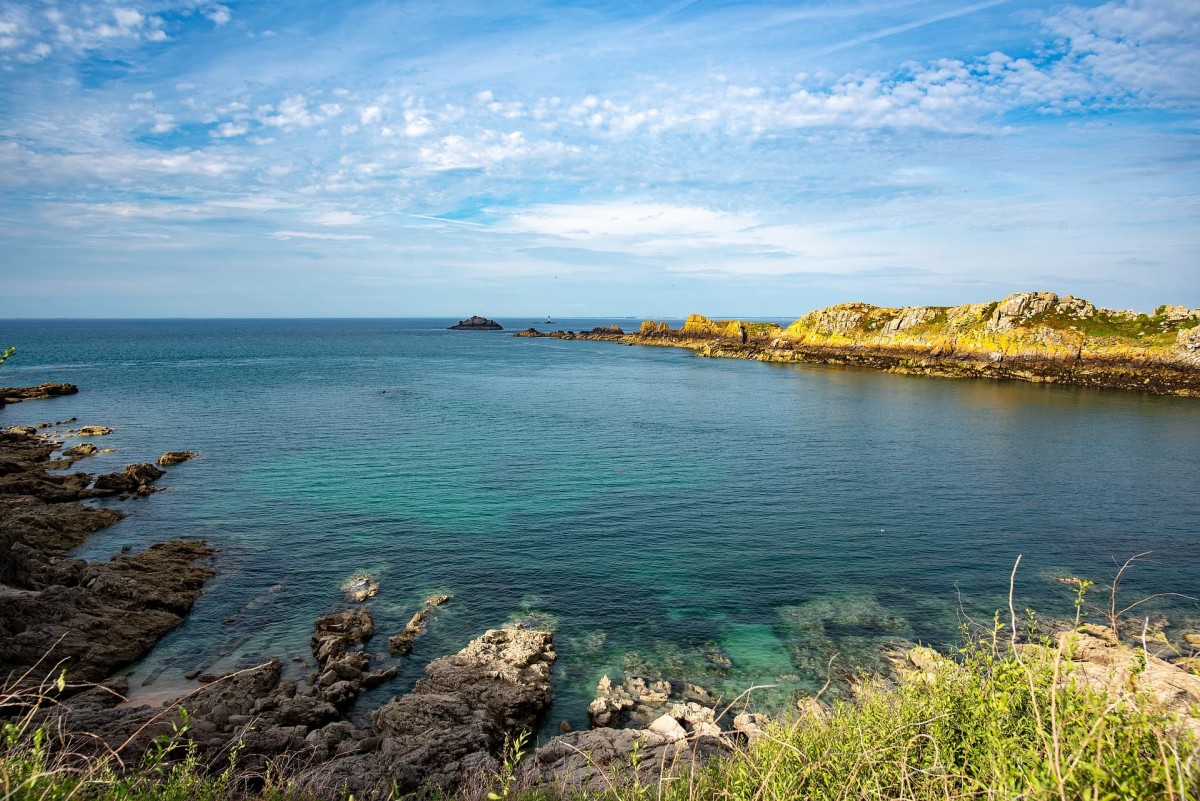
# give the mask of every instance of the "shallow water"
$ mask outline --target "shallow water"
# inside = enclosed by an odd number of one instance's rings
[[[376,573],[383,587],[369,605],[378,625],[374,651],[434,592],[453,593],[409,656],[395,660],[401,677],[364,700],[362,708],[410,687],[430,658],[456,650],[485,629],[518,620],[556,629],[555,706],[548,724],[586,725],[585,707],[600,676],[645,671],[694,680],[731,698],[752,684],[778,684],[753,696],[771,706],[824,684],[831,656],[837,672],[878,663],[881,648],[894,641],[954,642],[962,613],[986,619],[1007,603],[1009,572],[1021,553],[1017,603],[1049,616],[1068,616],[1073,598],[1059,574],[1110,581],[1116,561],[1151,550],[1127,580],[1122,598],[1169,591],[1200,597],[1200,400],[1019,383],[942,380],[839,368],[703,359],[679,349],[513,338],[503,333],[446,331],[447,320],[240,321],[3,321],[0,342],[19,346],[0,374],[4,385],[71,380],[83,389],[78,396],[13,405],[0,412],[4,426],[69,418],[117,429],[96,443],[117,449],[77,465],[96,473],[181,448],[200,451],[200,458],[169,470],[162,493],[123,504],[132,514],[81,549],[89,559],[179,535],[205,537],[220,547],[219,573],[185,624],[165,639],[134,675],[152,693],[198,665],[217,671],[276,656],[306,655],[313,619],[343,602],[338,586],[358,569]],[[1194,601],[1163,599],[1178,632],[1200,613]],[[586,328],[612,320],[565,320],[557,327]],[[501,320],[512,331],[537,321]]]

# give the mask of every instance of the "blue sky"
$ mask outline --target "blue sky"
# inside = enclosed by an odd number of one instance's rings
[[[1117,0],[1105,3],[901,0],[866,2],[430,2],[22,2],[0,3],[0,316],[305,316],[728,315],[790,318],[829,303],[858,299],[884,305],[984,301],[1029,288],[1073,293],[1110,307],[1148,309],[1164,302],[1200,306],[1200,6],[1193,0]]]

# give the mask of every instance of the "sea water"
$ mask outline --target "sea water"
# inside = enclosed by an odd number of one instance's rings
[[[159,481],[167,491],[118,504],[129,517],[92,538],[78,553],[93,560],[172,537],[201,537],[218,547],[217,572],[189,618],[133,670],[134,689],[147,693],[179,683],[193,667],[219,673],[279,656],[300,674],[315,617],[348,604],[338,587],[358,570],[375,574],[382,589],[368,604],[379,633],[367,649],[400,675],[359,702],[361,711],[411,687],[429,660],[457,650],[489,628],[519,622],[556,631],[555,702],[546,731],[565,719],[580,728],[600,676],[651,675],[693,681],[728,699],[757,684],[751,702],[772,709],[856,670],[878,668],[884,650],[917,641],[950,648],[968,619],[989,627],[997,609],[1007,621],[1010,572],[1020,555],[1014,607],[1051,618],[1073,615],[1072,575],[1109,584],[1123,560],[1145,552],[1120,587],[1119,607],[1155,592],[1200,597],[1200,400],[1015,382],[944,380],[844,368],[698,358],[688,350],[447,331],[453,320],[209,320],[201,321],[3,321],[0,344],[19,348],[0,373],[5,386],[65,380],[80,385],[79,395],[9,406],[0,413],[3,426],[77,418],[116,429],[94,443],[115,449],[75,465],[95,474],[185,448],[200,454]],[[387,657],[385,641],[434,593],[452,593],[407,657]],[[1197,602],[1173,595],[1139,607],[1131,615],[1166,610],[1173,634],[1198,624]],[[628,320],[563,320],[558,327],[578,329]],[[1109,597],[1097,587],[1089,611],[1096,620]],[[538,321],[504,319],[510,332]]]

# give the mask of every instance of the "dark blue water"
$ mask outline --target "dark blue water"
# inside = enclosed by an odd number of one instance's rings
[[[383,589],[369,604],[378,626],[377,652],[432,592],[454,593],[409,657],[395,659],[402,675],[367,702],[408,688],[431,658],[457,649],[486,629],[519,620],[557,630],[556,707],[551,718],[580,724],[598,677],[648,671],[693,680],[731,697],[752,684],[780,685],[754,694],[765,704],[783,704],[796,690],[820,687],[835,652],[835,670],[877,663],[880,648],[897,641],[954,642],[962,612],[983,618],[1007,604],[1009,571],[1023,553],[1017,601],[1047,617],[1070,615],[1073,595],[1055,576],[1080,575],[1105,583],[1125,557],[1152,550],[1123,586],[1122,601],[1157,591],[1200,596],[1200,400],[1016,383],[950,381],[836,368],[703,359],[678,349],[512,338],[503,333],[445,331],[450,320],[275,321],[7,321],[0,324],[0,345],[16,344],[19,352],[0,372],[3,385],[71,380],[83,389],[78,396],[10,406],[0,414],[5,426],[68,418],[115,427],[116,433],[96,442],[116,449],[77,466],[96,473],[176,449],[199,450],[200,458],[169,470],[165,492],[123,504],[131,516],[93,538],[82,553],[93,559],[174,536],[204,537],[220,547],[219,572],[187,622],[161,644],[134,676],[156,678],[147,689],[175,686],[192,667],[233,668],[273,655],[305,655],[313,619],[344,603],[338,587],[358,569],[377,574]],[[1196,624],[1197,604],[1175,597],[1156,604],[1172,614],[1175,632]],[[611,321],[559,321],[576,329]],[[511,330],[536,321],[504,320]]]

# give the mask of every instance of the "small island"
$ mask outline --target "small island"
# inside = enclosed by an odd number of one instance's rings
[[[449,327],[449,330],[486,331],[496,331],[503,330],[502,326],[493,320],[478,316],[473,316],[465,320],[461,320],[458,324]]]

